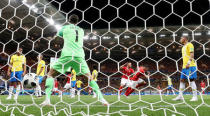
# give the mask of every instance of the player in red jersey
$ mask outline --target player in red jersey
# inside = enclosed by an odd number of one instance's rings
[[[205,91],[205,82],[202,80],[200,84],[202,93],[205,94],[204,89]]]
[[[71,74],[68,74],[67,77],[67,81],[64,87],[65,91],[66,90],[71,88],[71,82],[70,84],[71,78]]]
[[[61,94],[61,93],[58,89],[59,83],[57,79],[55,79],[54,84],[53,92],[54,94],[57,93],[59,94],[59,98]]]
[[[70,84],[71,80],[71,76],[72,78],[71,73],[67,73],[67,77],[66,75],[67,79],[66,84],[65,83],[64,90],[62,91],[67,91],[69,89],[70,91],[71,87],[71,82]]]
[[[129,82],[128,84],[129,80],[129,78],[128,80],[129,76],[131,76],[134,72],[135,71],[131,68],[132,66],[131,62],[128,62],[126,63],[120,67],[120,69],[123,73],[123,75],[121,79],[121,84],[119,88],[120,93],[121,95],[122,89],[123,87],[128,86]]]
[[[129,96],[135,89],[141,86],[146,84],[146,82],[142,79],[140,78],[145,77],[147,77],[148,79],[149,75],[149,72],[147,72],[148,70],[149,69],[148,66],[141,66],[138,68],[138,72],[131,78],[130,79],[129,85],[127,86],[129,86],[126,91],[125,94],[125,96]],[[145,72],[146,72],[148,73],[146,76]]]

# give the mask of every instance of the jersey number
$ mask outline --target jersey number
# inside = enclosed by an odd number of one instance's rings
[[[76,38],[75,42],[78,42],[78,30],[75,30],[76,34]]]

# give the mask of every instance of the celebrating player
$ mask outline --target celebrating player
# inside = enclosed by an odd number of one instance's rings
[[[54,79],[52,78],[56,75],[55,74],[56,71],[61,73],[64,74],[70,67],[74,69],[75,70],[77,75],[84,75],[89,78],[90,82],[89,84],[93,89],[99,97],[99,99],[104,105],[108,105],[108,103],[104,98],[100,90],[98,85],[93,79],[90,73],[89,67],[88,66],[84,58],[85,56],[83,48],[83,44],[84,30],[75,24],[77,24],[79,20],[79,19],[77,15],[71,15],[69,19],[69,21],[71,24],[63,26],[59,32],[58,33],[59,36],[63,37],[64,41],[64,45],[61,53],[61,57],[55,63],[50,70],[48,74],[48,76],[46,80],[46,87],[45,91],[46,95],[46,100],[40,105],[50,105],[50,101],[51,91],[53,87]]]
[[[197,71],[196,64],[194,58],[194,47],[192,43],[188,42],[188,38],[186,37],[181,37],[180,42],[185,45],[182,47],[182,51],[183,63],[182,71],[180,79],[180,82],[179,95],[175,98],[172,100],[183,100],[183,93],[182,93],[185,88],[185,80],[189,79],[190,81],[190,85],[192,89],[193,96],[191,100],[189,101],[195,101],[199,100],[197,98],[197,87],[195,81],[197,78],[197,74],[196,69]]]
[[[201,90],[203,95],[204,93],[205,95],[205,90],[204,92],[205,88],[205,82],[202,80],[200,84]]]
[[[59,88],[59,83],[57,79],[55,79],[54,84],[53,93],[55,93],[53,94],[58,93],[60,98],[61,94],[62,95],[58,88]]]
[[[173,85],[170,77],[167,76],[168,83],[167,94],[165,95],[169,95],[171,91],[172,92],[174,96],[175,94],[173,89]]]
[[[80,96],[81,86],[83,83],[82,81],[78,80],[76,83],[77,91],[78,89],[77,95]]]
[[[12,97],[12,95],[14,87],[16,87],[16,94],[14,95],[14,99],[17,100],[21,87],[21,84],[22,78],[26,73],[26,59],[24,55],[22,55],[23,48],[22,50],[22,48],[18,48],[16,53],[13,55],[12,56],[10,60],[10,64],[8,69],[7,74],[11,78],[10,81],[11,82],[9,88],[9,97],[8,95],[7,99],[11,99]]]
[[[129,86],[126,91],[125,94],[125,96],[129,96],[135,89],[141,86],[146,84],[146,82],[142,79],[140,78],[147,77],[148,79],[149,75],[149,73],[147,72],[148,70],[149,69],[147,65],[143,66],[141,66],[138,68],[138,72],[132,77],[130,78],[130,82],[128,86]],[[148,74],[144,73],[146,72],[148,73]]]
[[[36,75],[38,79],[39,85],[37,85],[35,94],[36,94],[37,97],[41,97],[42,96],[41,91],[41,86],[40,86],[42,82],[43,78],[43,77],[45,74],[45,61],[41,59],[43,59],[43,55],[41,54],[40,54],[37,56],[38,62],[37,68]]]
[[[123,73],[123,75],[121,79],[121,84],[119,88],[120,93],[121,95],[122,89],[123,87],[128,86],[129,82],[128,76],[132,75],[134,72],[135,71],[131,68],[132,66],[131,62],[128,62],[126,63],[120,67],[120,69]]]
[[[70,82],[72,77],[71,74],[69,74],[67,73],[67,81],[66,84],[65,84],[64,89],[66,89],[63,91],[67,90],[71,88],[71,84]],[[71,93],[71,92],[70,92]],[[71,95],[71,94],[70,94]]]

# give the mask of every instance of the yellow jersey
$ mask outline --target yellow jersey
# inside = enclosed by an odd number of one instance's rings
[[[37,66],[37,69],[36,74],[39,76],[44,76],[45,74],[45,62],[46,61],[43,60],[39,61],[39,62]],[[43,68],[42,72],[38,75],[39,71],[40,73],[41,68]]]
[[[194,47],[192,43],[188,42],[187,44],[182,47],[182,51],[183,63],[183,69],[185,69],[188,62],[190,58],[190,53],[193,52],[194,52]],[[190,67],[195,66],[196,66],[194,59],[193,59],[190,64]]]
[[[26,62],[26,59],[24,55],[21,55],[19,56],[15,54],[14,56],[13,54],[10,60],[11,65],[12,63],[12,69],[11,70],[12,72],[17,71],[23,71],[23,64],[27,63]]]
[[[171,86],[172,84],[171,78],[168,77],[168,85]]]
[[[97,81],[98,71],[97,70],[93,70],[92,75],[94,81]]]
[[[76,81],[76,71],[73,69],[71,73],[72,77],[72,80],[70,81]]]
[[[83,82],[79,80],[79,81],[76,82],[77,88],[81,88],[81,84],[83,84]]]

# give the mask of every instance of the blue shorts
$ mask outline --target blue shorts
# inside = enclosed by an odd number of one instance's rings
[[[181,75],[181,79],[189,79],[187,78],[192,79],[197,79],[197,70],[195,66],[191,67],[187,68],[189,69],[184,68],[186,69],[182,69]]]
[[[71,86],[73,89],[76,85],[76,81],[71,81]]]
[[[23,71],[18,71],[14,72],[11,72],[10,79],[11,77],[10,82],[18,82],[22,81],[22,77]]]
[[[39,80],[39,84],[41,84],[43,80],[43,76],[38,76]]]
[[[81,90],[81,88],[77,88],[77,90]]]
[[[173,86],[174,85],[168,85],[168,88],[166,88],[171,90]]]

